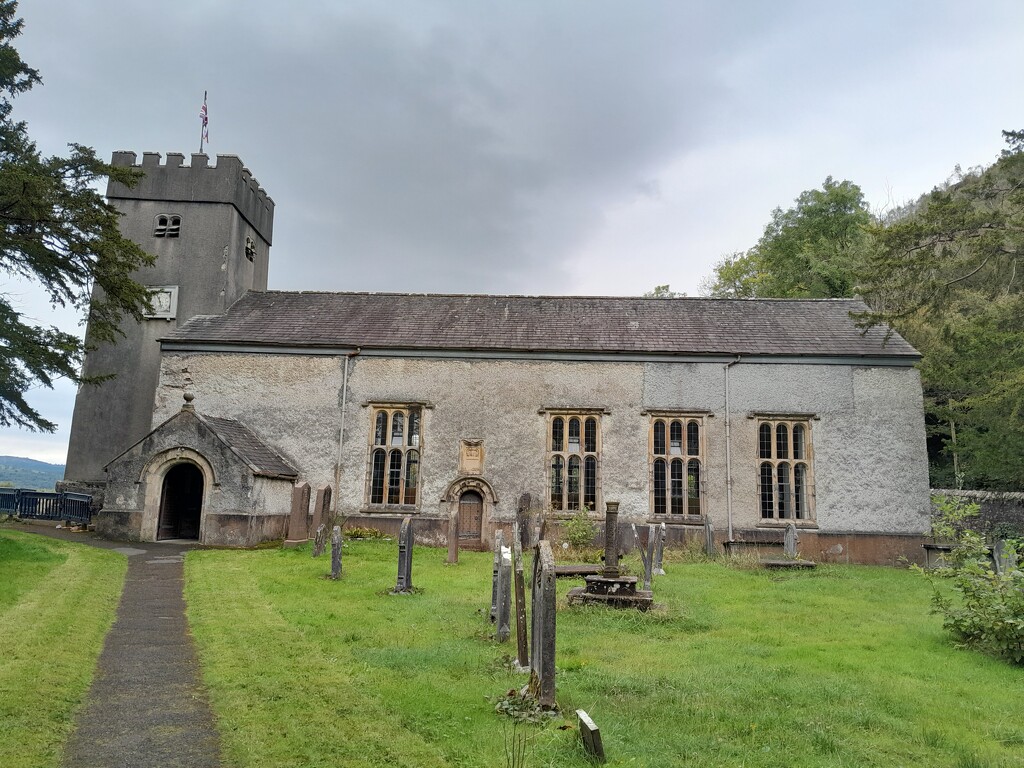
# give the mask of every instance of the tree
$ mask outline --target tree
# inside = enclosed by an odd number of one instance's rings
[[[938,421],[947,459],[953,460],[954,482],[976,488],[1024,488],[1024,213],[1024,132],[1003,132],[1009,147],[992,167],[962,174],[953,183],[924,196],[908,216],[876,226],[872,235],[877,248],[868,260],[863,289],[872,311],[859,318],[863,324],[888,323],[897,329],[923,353],[921,368],[929,412]]]
[[[643,298],[653,298],[666,299],[686,297],[686,292],[671,291],[669,283],[662,285],[658,285],[651,291],[643,293]]]
[[[39,73],[25,64],[12,43],[22,33],[23,21],[16,17],[17,0],[0,0],[0,265],[5,274],[40,284],[54,307],[73,307],[87,319],[89,343],[115,341],[123,333],[118,326],[125,315],[140,320],[150,304],[147,289],[131,278],[135,271],[152,263],[154,258],[120,234],[117,212],[95,189],[107,177],[134,186],[139,175],[131,169],[114,167],[99,160],[92,149],[70,143],[68,156],[43,157],[29,137],[26,124],[12,119],[12,99],[42,82]],[[61,376],[82,383],[80,368],[85,346],[78,337],[58,329],[34,324],[14,306],[9,294],[0,292],[0,426],[16,426],[53,432],[57,425],[43,418],[26,400],[26,391],[39,384],[49,387]]]
[[[766,297],[779,298],[813,298],[850,297],[856,292],[857,282],[870,248],[869,228],[873,219],[859,187],[849,181],[836,182],[829,176],[820,188],[801,193],[794,207],[786,210],[777,208],[758,243],[748,251],[731,254],[716,265],[714,277],[705,283],[704,290],[710,296],[740,298]]]

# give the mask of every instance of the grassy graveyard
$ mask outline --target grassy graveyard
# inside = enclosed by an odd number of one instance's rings
[[[73,724],[72,716],[88,689],[105,635],[112,623],[127,566],[124,555],[16,531],[6,526],[0,528],[0,676],[0,764],[6,768],[33,768],[58,765],[63,744]]]
[[[192,552],[186,561],[186,600],[229,766],[588,766],[579,748],[574,709],[587,709],[601,730],[610,765],[777,766],[948,766],[959,768],[1024,767],[1024,670],[950,645],[937,618],[928,614],[930,590],[920,577],[903,570],[833,565],[806,572],[772,572],[666,558],[667,575],[654,578],[655,600],[665,608],[646,613],[564,605],[565,592],[580,581],[560,579],[557,624],[557,688],[562,714],[543,725],[516,722],[495,712],[495,702],[526,682],[506,664],[516,642],[496,644],[488,618],[492,555],[462,552],[459,565],[446,566],[444,550],[415,548],[412,595],[387,595],[395,585],[397,548],[394,542],[353,541],[346,543],[343,578],[336,583],[321,577],[330,570],[329,555],[313,560],[308,549]],[[526,762],[508,759],[511,742],[526,738]]]

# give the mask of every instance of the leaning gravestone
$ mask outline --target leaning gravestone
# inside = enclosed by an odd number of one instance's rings
[[[521,549],[529,548],[533,544],[529,540],[531,528],[530,518],[531,496],[529,493],[525,493],[520,496],[518,501],[516,513],[516,524]]]
[[[590,716],[585,710],[580,709],[576,711],[578,719],[579,731],[584,750],[587,754],[589,759],[597,763],[606,763],[606,758],[599,729]]]
[[[663,566],[664,547],[666,539],[667,531],[665,523],[661,523],[658,527],[657,534],[657,541],[654,559],[653,572],[654,575],[662,576],[666,575]]]
[[[793,559],[797,558],[797,549],[798,537],[795,524],[791,522],[786,526],[784,541],[784,556]]]
[[[1008,574],[1012,571],[1017,569],[1018,562],[1016,553],[1012,548],[1008,548],[1006,540],[1001,539],[995,542],[992,552],[992,560],[997,574],[1004,575]]]
[[[312,530],[317,531],[321,525],[326,527],[330,522],[330,511],[332,496],[332,490],[330,485],[325,484],[319,487],[316,491],[313,510]]]
[[[459,534],[459,526],[458,511],[454,510],[449,513],[448,530],[448,549],[447,564],[458,564]]]
[[[512,574],[511,549],[501,546],[500,562],[497,583],[497,624],[496,637],[499,642],[503,643],[508,641],[510,633]]]
[[[501,554],[503,547],[503,532],[499,529],[495,531],[494,546],[494,553],[492,571],[492,587],[491,604],[489,614],[489,618],[492,623],[496,622],[498,610],[498,582],[501,559]]]
[[[331,571],[331,578],[335,580],[340,578],[342,570],[342,538],[340,526],[334,526],[332,531],[331,540],[331,560],[332,564]]]
[[[400,528],[398,544],[399,548],[398,563],[398,574],[395,588],[391,594],[405,594],[413,591],[412,576],[412,563],[414,536],[411,517],[405,517]]]
[[[291,512],[289,520],[288,535],[284,543],[285,548],[296,547],[308,541],[308,519],[310,496],[310,487],[306,482],[293,487]]]
[[[518,523],[513,523],[513,567],[514,589],[516,612],[517,656],[518,667],[524,670],[528,668],[529,664],[527,631],[523,558]]]
[[[633,536],[639,551],[644,569],[644,590],[650,590],[652,577],[653,565],[653,558],[655,542],[655,525],[649,525],[648,530],[648,535],[646,544],[641,542],[638,534],[636,525],[632,523]]]
[[[710,558],[715,558],[716,552],[714,538],[714,528],[710,518],[709,517],[705,519],[704,528],[704,547],[706,556]]]
[[[312,551],[312,557],[316,558],[322,555],[326,545],[326,524],[320,524],[316,530],[314,538],[314,545]]]
[[[549,541],[541,540],[536,547],[532,574],[532,601],[530,665],[531,672],[528,689],[542,707],[548,709],[556,709],[555,670],[556,595],[556,577],[554,560]]]

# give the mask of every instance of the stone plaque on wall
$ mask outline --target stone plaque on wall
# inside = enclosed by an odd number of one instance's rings
[[[460,474],[467,475],[474,475],[479,476],[483,474],[484,448],[482,440],[470,440],[464,439],[461,442],[460,457]]]

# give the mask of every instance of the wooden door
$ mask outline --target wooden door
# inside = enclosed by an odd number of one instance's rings
[[[483,497],[475,491],[466,491],[459,499],[459,535],[460,543],[467,544],[480,544],[481,536],[483,509]]]

